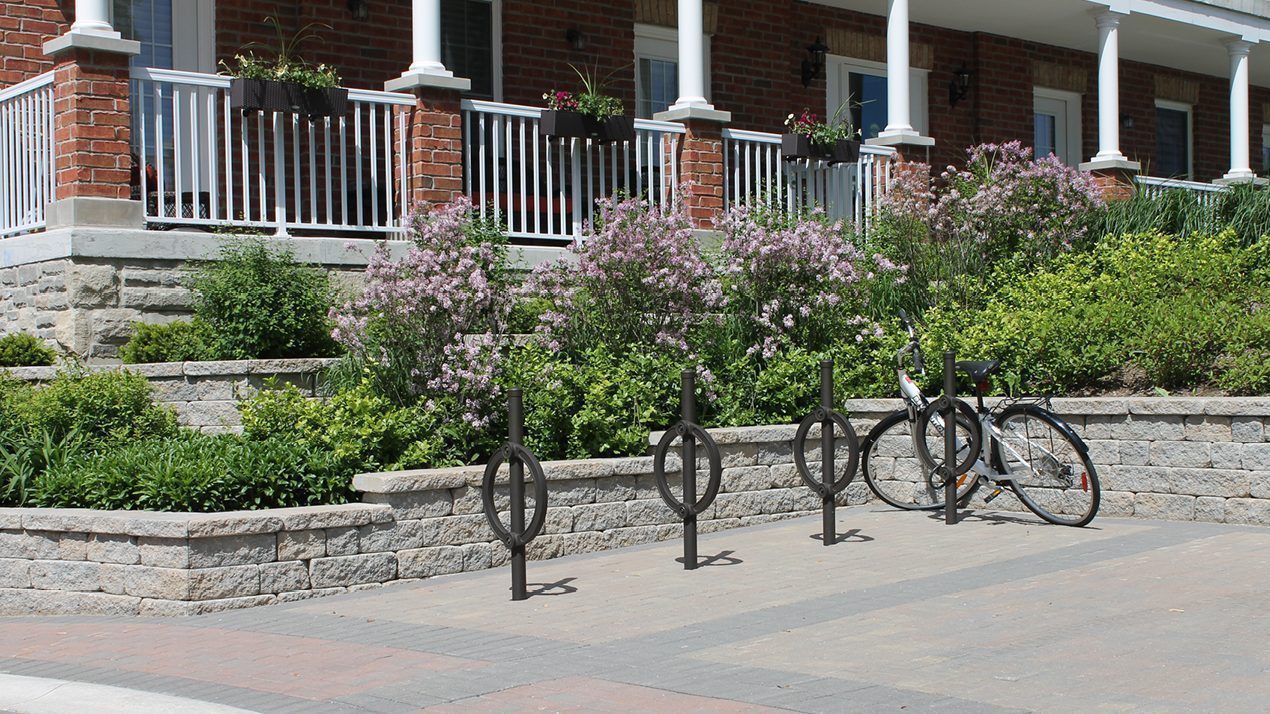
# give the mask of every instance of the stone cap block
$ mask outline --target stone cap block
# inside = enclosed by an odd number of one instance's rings
[[[706,430],[718,445],[725,445],[751,443],[769,443],[790,442],[794,437],[797,430],[797,424],[788,425],[771,425],[740,427],[712,428]],[[659,443],[666,431],[656,431],[649,434],[649,444],[654,446]]]
[[[142,511],[110,511],[87,509],[0,508],[0,528],[17,530],[88,533],[163,538],[203,538],[271,533],[287,530],[358,526],[392,521],[391,507],[385,505],[352,503],[337,505],[210,513],[173,513]]]
[[[473,472],[483,473],[484,466],[468,466],[436,469],[419,469],[390,472],[379,472],[354,475],[353,485],[356,490],[368,493],[399,493],[432,490],[458,488],[466,486]]]

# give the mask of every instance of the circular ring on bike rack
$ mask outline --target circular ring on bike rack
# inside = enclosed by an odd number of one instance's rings
[[[962,400],[955,399],[951,401],[955,408],[954,425],[961,423],[957,416],[964,416],[967,420],[963,423],[970,433],[970,441],[965,458],[954,467],[953,478],[968,473],[979,457],[982,443],[982,433],[975,410]],[[931,454],[924,438],[927,428],[933,418],[943,412],[947,405],[947,397],[941,396],[939,399],[928,404],[921,414],[916,425],[916,446],[922,453],[918,455],[928,460],[927,467],[942,465],[943,459],[942,455]]]
[[[665,432],[654,451],[654,475],[660,493],[664,501],[682,517],[699,515],[714,501],[720,487],[722,467],[720,451],[715,441],[703,428],[696,424],[681,422]],[[692,435],[700,445],[705,447],[709,465],[709,478],[706,492],[693,504],[686,504],[678,500],[670,490],[665,471],[665,462],[666,456],[674,439]]]
[[[849,421],[839,412],[819,407],[801,421],[795,436],[793,446],[795,464],[798,472],[805,484],[823,498],[828,498],[844,490],[854,478],[859,464],[860,449],[858,437]],[[813,425],[830,419],[841,433],[841,438],[846,439],[849,453],[846,473],[828,488],[824,483],[814,479],[806,462],[805,449],[807,437]]]
[[[547,511],[547,488],[545,476],[541,466],[534,454],[522,445],[507,443],[494,453],[486,467],[482,484],[482,499],[485,513],[490,526],[497,538],[510,548],[526,545],[536,537],[544,525]],[[512,460],[521,462],[529,472],[534,484],[534,515],[521,533],[512,533],[499,519],[494,497],[494,487],[497,473],[502,464]]]

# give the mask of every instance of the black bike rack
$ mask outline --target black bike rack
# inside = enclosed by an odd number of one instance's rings
[[[681,421],[665,431],[654,452],[654,474],[660,494],[667,505],[682,517],[683,522],[684,570],[693,570],[698,567],[697,548],[697,516],[706,510],[714,500],[720,488],[722,466],[720,451],[715,441],[696,421],[695,384],[695,370],[683,370],[681,377]],[[675,438],[681,438],[681,454],[683,501],[676,498],[670,488],[665,470],[666,456]],[[709,463],[709,478],[706,491],[699,500],[696,496],[696,444],[698,440],[706,450]]]
[[[490,459],[485,470],[482,485],[482,497],[485,515],[493,532],[511,551],[512,588],[512,601],[527,599],[525,560],[525,548],[540,532],[544,524],[547,511],[547,486],[542,467],[534,454],[523,446],[524,421],[522,389],[514,388],[508,393],[509,439]],[[510,527],[504,527],[498,515],[494,491],[497,474],[503,462],[508,464],[510,487]],[[534,513],[528,525],[524,523],[525,503],[524,485],[526,467],[532,479],[534,488]]]
[[[859,462],[860,449],[857,435],[847,418],[833,409],[833,360],[826,359],[820,362],[820,406],[801,421],[792,446],[797,470],[804,483],[822,498],[822,535],[823,545],[828,546],[836,543],[836,495],[842,492],[854,478]],[[806,462],[805,449],[810,430],[817,423],[821,424],[821,472],[819,481],[815,480]],[[842,477],[835,481],[835,426],[847,441],[849,453],[847,469]]]
[[[955,353],[947,350],[944,354],[944,392],[939,401],[938,407],[944,421],[944,461],[938,468],[939,475],[943,480],[945,495],[945,524],[952,525],[958,522],[957,506],[956,502],[957,478],[970,469],[959,470],[956,459],[956,413],[955,402],[957,389],[956,380],[956,366]]]

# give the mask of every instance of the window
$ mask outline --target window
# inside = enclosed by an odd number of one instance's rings
[[[1151,172],[1161,177],[1190,179],[1192,175],[1192,160],[1191,153],[1192,140],[1191,105],[1156,99],[1156,151]]]
[[[1081,95],[1073,92],[1037,87],[1034,91],[1034,154],[1038,159],[1053,154],[1068,165],[1075,166],[1081,162]]]
[[[1262,142],[1261,146],[1262,166],[1262,176],[1270,175],[1270,124],[1264,124],[1262,130]]]
[[[214,4],[197,0],[114,0],[112,8],[112,25],[126,38],[140,42],[140,54],[131,58],[131,67],[148,67],[210,73],[215,71],[215,41]]]
[[[636,117],[650,119],[657,113],[667,110],[678,98],[678,38],[676,29],[650,25],[635,24],[635,35]],[[708,59],[710,55],[709,35],[702,37],[705,57],[705,82],[707,101],[710,93],[710,68]]]
[[[849,104],[852,125],[861,131],[861,139],[875,138],[886,127],[888,120],[886,65],[869,61],[831,56],[827,61],[829,75],[826,117],[832,118],[844,104]],[[927,70],[911,69],[910,74],[910,111],[913,128],[923,134],[927,134]]]
[[[501,99],[501,74],[499,40],[500,9],[498,0],[441,0],[442,63],[456,75],[471,80],[471,88],[466,94],[470,97],[493,100]]]

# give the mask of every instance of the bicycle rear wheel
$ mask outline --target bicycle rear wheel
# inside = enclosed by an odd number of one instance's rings
[[[887,416],[870,431],[861,445],[861,468],[869,489],[881,500],[892,507],[908,510],[933,510],[944,506],[944,491],[941,479],[934,472],[934,465],[920,458],[914,447],[913,433],[914,423],[910,421],[906,410],[899,410]],[[958,504],[964,504],[978,486],[978,480],[970,474],[957,490]]]
[[[1010,480],[1012,488],[1026,507],[1043,519],[1054,524],[1078,527],[1088,524],[1096,515],[1100,502],[1100,484],[1086,446],[1061,419],[1046,410],[1030,405],[1016,405],[1003,410],[997,418],[997,424],[1003,435],[993,442],[994,467]]]

